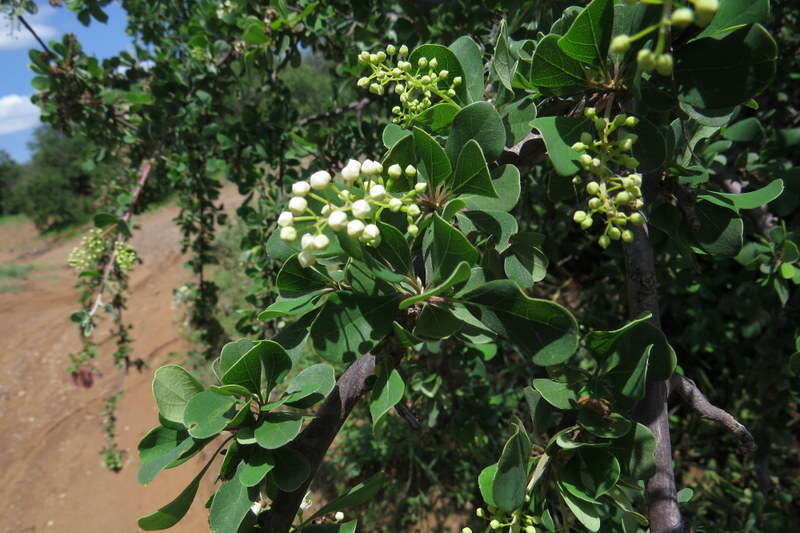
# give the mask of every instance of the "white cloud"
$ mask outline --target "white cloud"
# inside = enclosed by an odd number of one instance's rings
[[[0,135],[26,130],[34,127],[39,124],[39,108],[31,102],[29,97],[13,94],[0,97]]]
[[[33,47],[38,45],[31,33],[17,20],[4,15],[0,19],[0,50],[12,50]],[[48,6],[42,6],[36,15],[29,15],[25,17],[36,33],[46,42],[57,35],[58,31],[53,26],[43,23],[55,13],[55,8]]]

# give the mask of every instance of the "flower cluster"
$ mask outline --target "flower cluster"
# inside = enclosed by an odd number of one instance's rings
[[[427,183],[419,182],[408,192],[396,197],[387,190],[400,178],[414,180],[417,173],[415,166],[409,165],[403,170],[399,164],[394,164],[385,169],[381,163],[367,159],[362,162],[351,159],[334,181],[329,171],[321,170],[313,173],[308,180],[298,181],[292,185],[292,196],[288,203],[288,210],[280,213],[277,223],[280,228],[280,238],[286,242],[294,242],[299,236],[297,225],[299,223],[309,230],[299,237],[302,250],[298,255],[298,260],[304,268],[316,263],[315,252],[321,252],[328,248],[331,239],[324,233],[326,227],[337,233],[345,233],[369,246],[378,246],[382,239],[377,223],[383,210],[405,213],[408,222],[407,233],[413,236],[418,232],[417,221],[421,214],[420,208],[415,202],[415,197],[426,189]],[[319,206],[319,212],[315,212],[308,200],[315,201]]]
[[[514,513],[509,517],[504,514],[497,509],[491,508],[488,511],[480,507],[476,510],[476,514],[479,518],[490,519],[489,526],[489,530],[498,530],[502,528],[509,528],[508,531],[518,531],[521,533],[536,533],[537,530],[534,524],[537,523],[537,518],[533,516],[522,513],[518,511]],[[460,533],[473,533],[472,529],[468,527],[463,527]],[[526,496],[526,501],[530,500],[530,496]]]
[[[642,177],[637,173],[632,173],[622,176],[610,169],[609,165],[634,171],[639,165],[638,160],[628,154],[638,138],[635,134],[622,131],[620,127],[635,127],[639,119],[621,114],[610,120],[597,116],[595,108],[586,108],[585,115],[593,121],[598,138],[588,132],[581,133],[581,140],[572,146],[573,150],[581,152],[579,160],[584,169],[591,174],[591,180],[586,185],[586,191],[591,197],[588,202],[589,212],[579,210],[574,213],[573,220],[583,229],[589,229],[594,224],[594,215],[603,215],[605,219],[605,231],[597,240],[601,247],[605,248],[614,240],[632,241],[634,236],[632,231],[624,228],[627,224],[642,225],[646,218],[638,211],[644,206],[641,189]]]
[[[637,55],[637,63],[643,71],[650,72],[654,71],[664,76],[670,76],[673,71],[674,60],[671,54],[664,52],[666,31],[670,26],[684,28],[694,23],[699,27],[706,27],[711,21],[719,7],[719,0],[690,0],[694,7],[679,7],[673,11],[670,17],[665,17],[658,23],[644,29],[635,35],[631,36],[624,34],[616,36],[611,42],[610,51],[616,53],[623,53],[629,50],[632,43],[657,30],[659,31],[659,36],[654,50],[644,49],[640,50]],[[638,0],[626,0],[630,3],[634,3]]]
[[[130,244],[120,241],[116,241],[114,251],[116,264],[121,271],[128,272],[134,265],[137,259],[137,255],[134,249]]]
[[[68,266],[79,272],[81,272],[95,268],[98,261],[107,251],[109,244],[106,231],[97,228],[93,228],[82,238],[79,245],[70,252],[67,262]]]
[[[456,105],[453,99],[456,95],[455,88],[463,82],[460,76],[451,77],[449,71],[441,68],[436,58],[419,57],[414,64],[406,60],[409,52],[407,46],[403,45],[398,48],[390,43],[385,50],[374,53],[364,51],[359,54],[359,61],[371,69],[369,76],[361,77],[357,83],[359,87],[366,88],[378,95],[384,94],[387,89],[399,95],[400,104],[392,109],[393,114],[397,115],[392,121],[407,125],[418,115],[433,105],[433,98]],[[396,55],[397,63],[392,61]]]

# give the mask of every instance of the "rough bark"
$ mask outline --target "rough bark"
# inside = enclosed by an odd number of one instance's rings
[[[270,510],[262,515],[262,524],[268,533],[287,533],[291,526],[309,486],[315,475],[332,442],[349,415],[356,402],[367,389],[367,380],[375,373],[375,357],[371,354],[366,354],[357,359],[339,378],[336,385],[309,424],[288,446],[302,453],[310,463],[311,473],[307,481],[295,491],[290,493],[281,493],[272,504]]]

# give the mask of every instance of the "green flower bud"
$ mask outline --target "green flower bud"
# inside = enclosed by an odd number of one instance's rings
[[[410,224],[407,229],[408,234],[412,236],[416,236],[418,234],[419,230],[418,226],[414,224]]]
[[[621,237],[624,242],[629,243],[633,241],[634,239],[634,235],[632,231],[627,229],[623,231]]]
[[[588,154],[582,154],[579,158],[580,163],[584,166],[587,167],[591,165],[592,163],[593,158]]]
[[[446,79],[449,75],[449,71],[445,70],[441,70],[438,75],[438,78],[441,79]]]
[[[463,529],[462,527],[461,533],[473,533],[472,529],[468,527],[464,527]]]
[[[623,192],[618,193],[615,198],[615,203],[621,205],[629,203],[632,199],[630,194],[625,191],[621,191]]]
[[[402,174],[402,169],[400,165],[395,163],[395,164],[390,165],[387,172],[388,172],[388,176],[392,178],[399,178]]]
[[[677,9],[672,13],[671,20],[672,25],[679,27],[685,27],[690,25],[694,20],[694,12],[689,8],[686,7]]]
[[[612,39],[610,46],[610,51],[614,53],[623,53],[630,49],[631,43],[631,38],[627,35],[618,35]]]
[[[581,142],[577,142],[572,145],[572,149],[577,152],[578,151],[583,151],[587,149],[588,147],[587,145]]]
[[[394,106],[391,111],[392,111],[393,114],[397,114],[397,115],[401,114],[402,110],[401,110],[400,106]]]
[[[368,86],[370,82],[368,78],[366,77],[362,77],[358,80],[357,84],[358,86],[363,88]]]
[[[643,215],[642,214],[638,212],[633,212],[629,217],[630,222],[635,225],[640,226],[644,224],[645,223],[645,219]]]
[[[428,63],[426,58],[424,57],[420,57],[418,60],[418,65],[421,69],[422,68],[426,67]]]
[[[421,82],[424,84],[429,84],[431,83],[431,79],[428,75],[424,75],[423,77],[422,75]]]
[[[707,26],[713,18],[719,6],[719,0],[694,0],[696,15],[696,24],[701,27]]]
[[[574,222],[580,224],[585,220],[587,219],[587,215],[584,211],[580,210],[579,210],[574,213],[573,218]]]
[[[588,194],[595,195],[600,191],[600,187],[599,183],[592,181],[593,182],[589,182],[586,186],[586,190]]]
[[[453,79],[453,85],[456,86],[460,85],[462,82],[462,77],[458,76]]]
[[[641,209],[644,205],[644,201],[640,199],[637,199],[634,203],[633,205],[634,209]]]
[[[593,218],[592,220],[591,216],[587,216],[580,224],[580,227],[585,230],[590,228],[591,227],[593,223]]]
[[[634,184],[632,179],[628,178],[622,178],[621,181],[622,186],[627,189],[633,186]]]
[[[489,527],[492,529],[498,529],[501,527],[502,527],[500,522],[498,520],[494,519],[491,521],[490,522]]]
[[[655,56],[651,50],[643,49],[638,52],[637,57],[637,62],[641,69],[647,72],[651,71],[655,68],[656,64]]]
[[[603,248],[607,248],[610,244],[611,243],[610,238],[606,235],[601,235],[598,240],[598,244]]]
[[[386,48],[386,53],[390,56],[394,55],[396,52],[397,51],[396,48],[393,44],[389,44]]]
[[[405,169],[404,171],[406,176],[409,177],[415,177],[417,173],[416,169],[413,165],[409,164]]]
[[[660,74],[664,76],[670,76],[673,71],[673,59],[671,54],[661,54],[656,60],[656,71]]]
[[[588,206],[592,209],[597,209],[601,207],[603,203],[601,199],[594,197],[596,198],[591,198],[588,202]]]
[[[536,529],[534,526],[530,525],[529,525],[525,527],[524,532],[527,533],[536,533]]]
[[[481,518],[485,516],[485,512],[483,508],[482,507],[478,507],[476,510],[476,515]]]
[[[634,127],[639,124],[639,119],[633,116],[629,116],[625,121],[625,125],[629,127]],[[638,137],[633,134],[629,134],[630,137],[634,137],[633,138],[634,143]]]
[[[369,56],[369,62],[372,64],[378,63],[378,55],[374,53],[371,53]]]
[[[585,144],[588,145],[592,145],[594,140],[592,135],[588,132],[582,132],[580,137],[580,141]]]
[[[627,157],[624,163],[626,167],[630,169],[634,169],[638,167],[640,163],[635,157]]]
[[[586,117],[591,119],[596,117],[596,109],[593,107],[588,107],[584,109],[584,114]]]
[[[619,240],[621,236],[621,230],[616,227],[613,227],[613,226],[608,229],[607,234],[612,240]]]
[[[378,95],[382,93],[382,89],[380,85],[376,83],[372,83],[369,90],[373,93]]]
[[[400,57],[405,57],[408,55],[409,51],[408,47],[404,44],[402,45],[401,45],[398,52]]]
[[[427,187],[427,183],[423,182],[418,182],[420,183],[415,184],[414,188],[415,192],[420,193],[424,191]]]
[[[369,63],[370,59],[370,53],[366,51],[362,51],[359,55],[358,57],[359,61],[363,62],[364,63]]]
[[[438,65],[438,62],[436,58],[434,56],[429,62],[429,67],[432,69],[436,69]]]
[[[387,56],[386,57],[386,53],[382,51],[380,51],[376,54],[378,62],[381,63],[385,61]]]
[[[395,85],[395,93],[399,94],[403,94],[405,90],[405,88],[403,84],[398,83],[398,84]]]

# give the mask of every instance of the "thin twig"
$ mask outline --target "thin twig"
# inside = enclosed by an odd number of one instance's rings
[[[298,120],[296,124],[298,127],[303,126],[309,123],[335,117],[346,112],[356,110],[354,111],[359,111],[365,107],[371,100],[367,96],[359,100],[331,110],[326,112],[309,116],[302,119]]]
[[[683,375],[673,374],[669,380],[670,392],[676,392],[681,396],[685,403],[702,417],[718,423],[739,439],[743,450],[748,454],[752,454],[756,448],[755,440],[746,427],[733,416],[724,410],[711,404],[693,380]]]
[[[47,45],[39,36],[33,28],[22,15],[17,15],[20,21],[39,43],[41,45],[45,52],[54,57],[56,56],[50,49]]]

